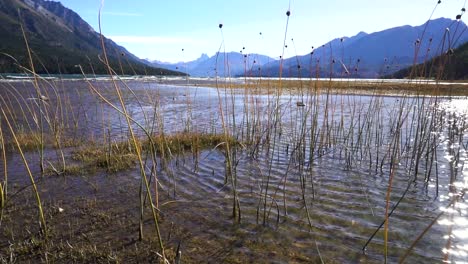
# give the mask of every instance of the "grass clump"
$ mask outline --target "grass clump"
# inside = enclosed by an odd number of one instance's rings
[[[72,159],[78,161],[84,162],[87,167],[104,168],[109,172],[116,172],[133,168],[136,164],[137,158],[136,154],[129,148],[125,146],[129,143],[123,143],[113,144],[111,148],[107,149],[103,147],[99,147],[95,145],[88,145],[87,147],[81,148],[77,150],[72,153]]]
[[[113,173],[134,168],[138,161],[138,157],[134,147],[127,141],[113,143],[107,146],[95,144],[88,144],[72,152],[72,159],[84,163],[85,167],[74,165],[67,167],[67,174],[75,175],[80,173],[86,168],[100,168],[105,169],[109,172]],[[179,133],[171,135],[158,135],[153,137],[152,141],[155,146],[156,151],[160,154],[169,155],[187,153],[187,152],[198,153],[200,150],[214,148],[222,148],[226,143],[224,135],[195,133]],[[138,143],[144,150],[150,150],[150,144],[153,144],[148,140],[139,140]],[[230,146],[238,144],[235,138],[228,138]]]
[[[57,175],[63,175],[72,176],[85,175],[93,172],[92,168],[90,168],[82,164],[68,164],[60,171],[58,170],[59,166],[58,165],[56,166],[51,164],[51,166],[46,168],[44,172],[44,175],[48,176]]]
[[[78,147],[82,145],[83,144],[82,140],[77,139],[73,138],[61,138],[60,141],[54,141],[53,143],[53,147],[56,149],[65,148]]]
[[[41,136],[39,132],[21,132],[16,134],[16,137],[20,146],[22,150],[26,152],[36,150],[40,148],[40,138]],[[16,143],[15,145],[14,142],[10,142],[12,143],[8,144],[7,149],[17,149]]]
[[[41,135],[39,131],[30,131],[28,132],[22,131],[16,133],[16,137],[21,148],[24,152],[28,152],[35,151],[41,148]],[[83,143],[80,139],[62,137],[58,139],[54,139],[51,135],[43,135],[43,141],[44,147],[50,147],[54,149],[58,149],[76,147],[80,147]],[[12,141],[4,145],[7,150],[17,150],[17,145]]]
[[[214,134],[190,133],[177,133],[179,134],[168,135],[170,136],[162,135],[158,135],[153,138],[153,142],[159,147],[159,152],[162,149],[173,154],[183,153],[188,151],[197,152],[200,150],[212,148],[223,148],[226,144],[230,144],[232,146],[239,144],[236,139],[232,137],[228,138],[228,142],[226,142],[224,135]]]

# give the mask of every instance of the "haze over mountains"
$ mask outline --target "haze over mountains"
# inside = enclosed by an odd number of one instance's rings
[[[175,63],[141,60],[109,39],[105,39],[105,47],[109,56],[111,66],[118,73],[160,75],[188,73],[192,76],[230,76],[307,77],[340,77],[373,78],[388,76],[404,68],[433,58],[468,41],[467,27],[464,21],[439,18],[415,27],[409,26],[397,27],[370,34],[363,32],[351,37],[339,37],[316,48],[310,53],[284,59],[280,71],[280,60],[259,54],[247,54],[242,52],[219,52],[210,57],[205,54],[195,61]],[[82,73],[76,65],[81,65],[86,73],[106,74],[107,70],[102,61],[102,49],[99,34],[75,13],[58,2],[39,0],[0,0],[0,54],[0,72],[25,72],[17,64],[29,67],[27,52],[20,26],[22,22],[39,73]],[[306,27],[303,34],[313,34]],[[455,76],[467,76],[463,72]],[[460,60],[467,60],[462,55]]]
[[[25,71],[18,64],[29,68],[28,54],[21,28],[22,24],[32,52],[37,73],[61,73],[66,74],[81,73],[80,68],[74,65],[81,65],[85,73],[108,74],[107,69],[101,61],[103,53],[99,34],[75,12],[65,7],[59,2],[39,0],[0,0],[0,72],[16,73]],[[146,66],[143,61],[109,39],[105,38],[105,46],[109,59],[109,63],[117,73],[136,74],[166,75],[171,74],[179,75],[183,73]]]
[[[324,78],[333,77],[378,78],[385,75],[389,76],[393,73],[407,67],[424,61],[446,52],[451,48],[455,48],[468,41],[467,27],[465,22],[443,18],[439,18],[415,27],[409,26],[397,27],[370,34],[363,32],[351,37],[336,38],[325,44],[316,48],[309,54],[283,59],[281,77],[320,77]],[[280,73],[280,60],[257,54],[243,54],[234,52],[226,53],[229,69],[229,74],[225,69],[224,53],[218,54],[218,66],[216,66],[216,55],[209,57],[205,54],[197,60],[191,62],[174,64],[153,62],[154,65],[174,70],[180,70],[194,76],[215,76],[216,67],[218,76],[238,76],[242,75],[251,76],[278,77]]]
[[[154,66],[185,72],[192,76],[201,77],[228,76],[251,75],[257,68],[276,60],[265,55],[255,54],[244,54],[240,52],[220,52],[210,57],[204,53],[199,59],[190,62],[168,63],[157,62],[157,61],[149,62]]]
[[[462,21],[440,18],[416,27],[406,26],[397,27],[369,34],[362,32],[352,37],[337,38],[315,49],[311,54],[285,59],[283,62],[282,77],[307,77],[311,76],[330,77],[340,77],[349,76],[361,78],[377,78],[383,75],[387,75],[416,63],[420,63],[435,56],[442,54],[468,41],[467,25]],[[279,76],[279,60],[262,66],[261,72],[256,75],[267,76]]]

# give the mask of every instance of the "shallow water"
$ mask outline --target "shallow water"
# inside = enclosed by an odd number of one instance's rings
[[[245,144],[233,150],[231,156],[241,210],[241,223],[234,232],[230,217],[233,201],[233,184],[226,180],[226,152],[221,148],[172,157],[166,167],[159,167],[160,180],[163,188],[176,203],[161,209],[169,215],[173,212],[173,221],[212,242],[243,240],[233,246],[235,254],[247,255],[254,259],[261,257],[268,251],[274,251],[271,260],[279,262],[298,261],[286,253],[277,252],[278,245],[300,255],[314,258],[318,256],[341,263],[380,262],[384,259],[383,231],[379,232],[363,253],[363,246],[385,217],[386,197],[391,177],[390,209],[404,196],[389,220],[389,262],[397,262],[415,240],[441,212],[445,212],[417,243],[406,261],[410,263],[442,262],[460,263],[468,261],[467,204],[463,197],[455,201],[457,195],[468,187],[468,170],[466,166],[468,141],[468,100],[463,98],[361,96],[320,93],[255,94],[243,90],[189,86],[165,85],[147,80],[119,83],[124,95],[127,111],[134,121],[132,127],[138,135],[144,135],[143,128],[153,133],[199,132],[221,134],[225,131]],[[63,127],[65,135],[99,141],[108,136],[115,142],[126,138],[129,131],[124,118],[88,88],[91,84],[118,109],[122,109],[110,82],[94,81],[90,83],[51,80],[52,85],[44,84],[43,92],[49,99],[46,106]],[[34,90],[30,82],[2,83],[1,95],[16,112],[20,110],[11,95],[25,98],[18,103],[37,109]],[[11,181],[23,171],[17,168],[21,161],[17,155],[11,153],[8,161]],[[33,118],[19,115],[17,126],[24,127],[27,122],[35,129]],[[8,130],[2,121],[3,132]],[[38,157],[30,153],[30,160]],[[133,172],[136,181],[139,172]]]

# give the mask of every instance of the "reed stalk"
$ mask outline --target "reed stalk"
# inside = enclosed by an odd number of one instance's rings
[[[40,114],[37,122],[40,132],[39,152],[40,160],[40,164],[39,164],[42,174],[45,170],[44,165],[44,146],[45,148],[44,139],[44,127],[43,114],[46,112],[45,107],[45,102],[44,97],[41,92],[37,75],[35,74],[35,70],[30,48],[23,25],[22,21],[20,21],[20,26],[23,37],[25,43],[28,56],[29,62],[34,78],[34,85],[36,92],[36,100],[40,101],[38,103]],[[18,11],[20,19],[22,14]]]
[[[47,237],[47,227],[45,219],[42,205],[40,196],[34,178],[30,169],[29,164],[22,150],[20,143],[17,138],[16,134],[11,124],[7,115],[3,109],[1,109],[3,116],[4,119],[10,131],[17,148],[20,155],[23,163],[27,171],[31,184],[36,201],[39,213],[38,216],[41,230],[43,234]]]
[[[0,227],[3,217],[3,213],[5,206],[8,193],[8,172],[7,161],[6,152],[5,139],[3,134],[2,123],[2,119],[3,119],[0,115],[0,148],[2,153],[3,167],[4,177],[2,182],[0,182]]]
[[[146,188],[151,209],[156,232],[158,241],[160,248],[163,261],[166,261],[165,251],[160,231],[156,210],[151,195],[149,195],[151,191],[147,177],[141,153],[141,147],[138,142],[136,138],[135,134],[133,130],[131,119],[127,111],[126,105],[124,101],[120,87],[118,86],[109,63],[108,59],[103,34],[102,36],[101,21],[101,12],[104,4],[104,0],[102,0],[98,18],[99,29],[104,58],[106,67],[107,67],[113,86],[116,92],[121,106],[122,112],[126,120],[128,128],[130,133],[131,141],[136,152],[142,180]],[[142,219],[140,219],[140,229],[139,236],[141,240],[143,238]],[[142,195],[140,195],[140,202],[144,199]],[[142,206],[141,202],[139,206]]]
[[[225,184],[227,184],[229,179],[231,184],[233,195],[233,202],[232,217],[236,223],[240,223],[241,219],[241,214],[240,203],[238,195],[237,184],[237,179],[235,170],[234,165],[235,163],[233,159],[233,151],[232,151],[229,138],[230,132],[229,128],[225,119],[225,115],[227,115],[227,108],[224,112],[221,96],[218,73],[218,60],[221,49],[224,47],[224,36],[222,28],[224,26],[220,23],[219,27],[222,39],[219,49],[216,55],[215,82],[217,92],[219,113],[220,113],[222,127],[225,140],[225,155],[226,161],[225,174]],[[224,58],[223,62],[225,66],[228,62],[226,58],[226,54],[224,51]],[[233,129],[235,129],[235,119],[233,116]],[[231,93],[231,98],[233,101],[233,96]],[[226,108],[228,106],[226,103]],[[233,110],[233,115],[235,114]]]

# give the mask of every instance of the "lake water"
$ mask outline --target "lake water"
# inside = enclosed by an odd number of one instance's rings
[[[211,241],[237,241],[241,235],[243,242],[233,245],[236,253],[265,258],[266,251],[273,251],[272,262],[302,261],[286,253],[278,252],[279,248],[307,256],[318,256],[341,263],[382,262],[384,258],[384,237],[382,228],[363,251],[367,241],[385,218],[386,206],[389,212],[396,206],[388,222],[388,262],[397,262],[412,244],[417,240],[406,261],[410,263],[432,263],[437,262],[468,263],[468,204],[464,195],[468,187],[468,169],[465,163],[468,157],[468,100],[464,98],[366,95],[346,95],[312,90],[302,94],[288,91],[278,94],[274,88],[268,93],[239,89],[224,88],[227,83],[220,83],[219,88],[162,83],[158,80],[127,80],[118,84],[123,93],[127,111],[134,121],[132,127],[138,135],[145,136],[142,128],[154,134],[188,132],[220,134],[227,133],[243,143],[228,154],[221,148],[172,157],[165,167],[159,167],[161,186],[176,201],[191,202],[191,207],[171,205],[160,210],[170,215],[172,210],[185,210],[185,221],[174,217],[174,222],[193,230],[193,234]],[[122,109],[111,82],[104,80],[94,80],[89,83],[79,80],[72,81],[51,80],[42,84],[41,93],[47,96],[46,108],[51,118],[63,125],[64,136],[101,141],[106,135],[117,141],[127,138],[128,130],[125,119],[116,109]],[[37,95],[32,83],[17,80],[0,82],[1,105],[14,111],[18,128],[35,130],[33,114],[21,114],[38,108]],[[241,224],[234,224],[230,216],[235,192],[238,197],[241,213]],[[230,169],[226,164],[227,154],[233,163]],[[20,162],[13,152],[10,160]],[[204,222],[194,220],[199,218],[202,211]],[[8,129],[2,120],[3,132]],[[95,92],[100,91],[107,102]],[[14,169],[10,178],[15,182]],[[136,181],[139,173],[132,173]],[[10,161],[9,166],[18,166]]]

